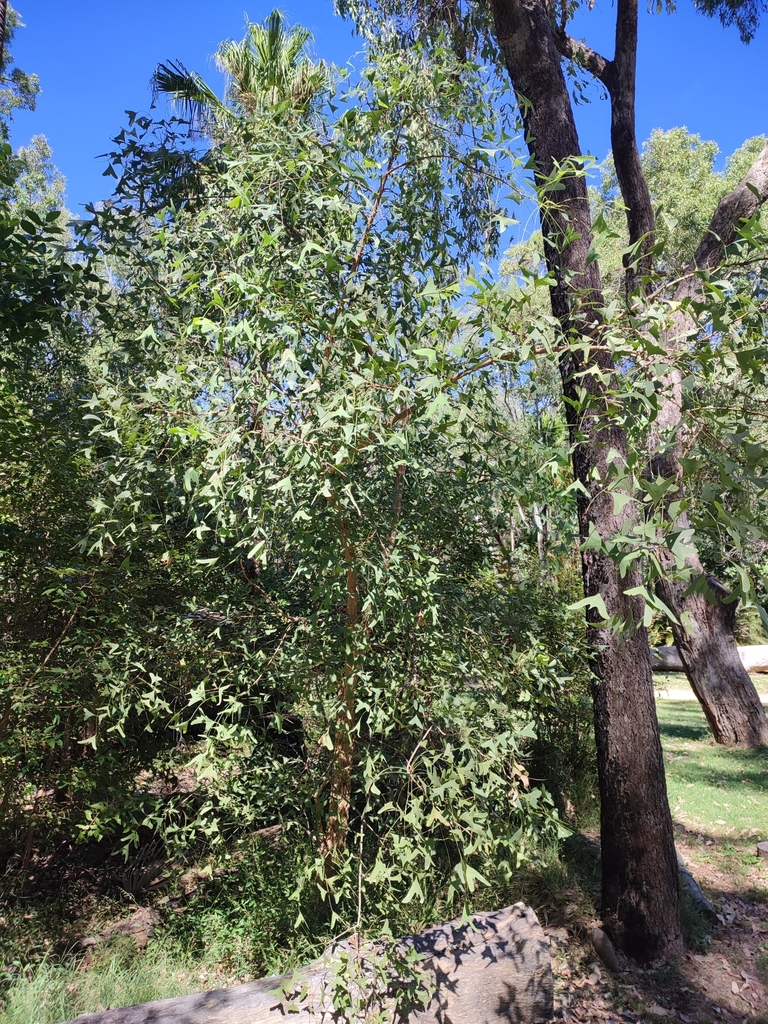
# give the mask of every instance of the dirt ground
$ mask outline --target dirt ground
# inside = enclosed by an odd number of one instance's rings
[[[568,917],[567,908],[562,921],[551,921],[547,929],[554,959],[556,1022],[662,1022],[743,1024],[749,1022],[768,1024],[768,1002],[765,985],[758,976],[761,953],[768,964],[768,863],[744,863],[755,860],[755,840],[750,837],[738,843],[687,831],[678,823],[676,841],[683,858],[719,917],[717,925],[699,937],[698,950],[688,951],[681,963],[658,963],[642,970],[619,956],[621,972],[613,975],[600,961],[590,941],[591,928],[600,922]]]

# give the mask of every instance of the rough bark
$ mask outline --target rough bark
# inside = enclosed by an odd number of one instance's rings
[[[615,52],[610,78],[609,93],[611,97],[611,141],[615,167],[622,195],[632,197],[631,205],[625,199],[631,246],[637,246],[636,254],[624,256],[628,294],[633,293],[641,283],[649,278],[652,260],[650,251],[654,243],[655,223],[651,197],[642,168],[635,132],[635,97],[638,19],[638,0],[618,0],[616,21]]]
[[[671,574],[657,583],[657,593],[673,613],[672,630],[690,685],[700,702],[716,742],[729,745],[752,746],[768,744],[768,722],[758,694],[740,658],[733,629],[734,603],[725,603],[729,591],[707,574],[695,549],[685,560],[693,578],[705,582],[708,598],[700,592],[689,592],[687,584],[671,577],[675,559],[665,547],[657,552],[662,565]],[[743,180],[720,201],[692,262],[674,291],[676,307],[662,341],[671,360],[664,382],[663,398],[651,438],[651,456],[648,469],[649,476],[681,480],[682,440],[678,431],[682,416],[682,373],[673,358],[696,325],[685,309],[685,301],[701,294],[700,272],[716,269],[727,247],[735,240],[739,221],[751,217],[768,197],[768,147],[767,143]],[[675,528],[681,530],[689,526],[684,512],[675,520]],[[681,485],[669,492],[669,501],[682,497]],[[666,432],[677,435],[671,444],[661,444]]]
[[[727,247],[735,240],[739,222],[747,219],[754,215],[768,197],[768,142],[763,149],[745,176],[733,190],[721,199],[694,257],[693,266],[701,270],[712,270],[719,264]],[[687,284],[695,286],[695,281],[691,278]]]
[[[655,553],[667,575],[656,582],[656,593],[673,614],[671,629],[690,685],[702,707],[716,742],[727,745],[755,746],[768,743],[768,720],[763,711],[759,696],[740,658],[734,632],[735,604],[724,602],[730,593],[707,573],[694,547],[686,558],[685,564],[693,579],[705,583],[709,600],[700,592],[692,592],[686,582],[674,578],[676,560],[667,547],[659,547]],[[671,445],[661,446],[663,434],[678,430],[682,415],[682,375],[678,366],[672,362],[664,380],[664,393],[650,441],[651,451],[647,472],[650,478],[681,479],[682,440],[679,435]],[[672,357],[691,325],[690,318],[679,309],[672,318],[672,325],[665,339],[667,351]],[[675,519],[674,530],[685,530],[690,526],[684,511]],[[679,484],[668,493],[668,503],[683,497],[683,487]]]
[[[651,197],[643,171],[636,138],[635,121],[635,108],[638,12],[638,0],[618,0],[617,6],[614,59],[607,60],[584,44],[573,40],[561,29],[556,35],[558,47],[563,55],[583,66],[602,82],[609,94],[611,102],[611,142],[615,168],[625,206],[632,252],[624,257],[627,294],[631,295],[649,278],[652,267],[651,251],[655,240],[655,221]]]
[[[325,956],[295,974],[269,978],[228,989],[99,1012],[78,1017],[77,1024],[271,1024],[293,1018],[299,1024],[328,1024],[343,1018],[343,1009],[336,1013],[333,1004],[333,975],[345,961],[360,968],[350,987],[353,1001],[362,1000],[361,1020],[387,1009],[395,1022],[421,1024],[543,1024],[553,1016],[553,984],[548,942],[532,910],[521,903],[503,910],[475,915],[468,923],[457,920],[401,941],[400,952],[414,951],[420,955],[419,972],[430,995],[426,1006],[399,993],[396,976],[390,978],[388,990],[377,996],[375,947],[343,943],[331,948]]]
[[[590,547],[581,553],[585,596],[601,596],[609,615],[635,625],[622,633],[605,626],[594,608],[589,611],[589,629],[597,680],[594,690],[595,723],[601,798],[602,870],[603,877],[602,910],[605,924],[617,945],[638,960],[651,960],[681,950],[680,901],[673,836],[656,715],[647,635],[642,627],[643,601],[626,593],[640,582],[630,570],[623,580],[609,555]],[[610,459],[626,457],[626,437],[609,412],[613,364],[609,353],[600,345],[601,284],[597,264],[589,261],[590,217],[585,180],[576,165],[573,173],[562,178],[556,206],[541,198],[540,205],[546,260],[555,282],[550,291],[553,312],[560,324],[564,345],[560,366],[567,419],[572,443],[574,475],[583,489],[578,498],[579,530],[584,541],[594,529],[606,542],[617,535],[633,513],[629,502],[617,513],[608,485],[615,471]],[[546,0],[492,0],[495,34],[523,115],[527,143],[540,187],[554,170],[578,159],[580,147]],[[593,344],[587,355],[572,343],[587,339]]]
[[[5,60],[5,44],[7,20],[7,0],[0,0],[0,71],[2,71]]]
[[[727,745],[750,746],[768,744],[768,721],[758,693],[742,661],[734,638],[733,619],[736,605],[723,603],[728,591],[711,577],[706,577],[711,601],[702,592],[687,593],[687,583],[668,578],[661,579],[657,585],[657,593],[678,619],[672,626],[675,643],[692,689],[702,707],[716,742]],[[691,556],[686,561],[700,576],[704,575],[698,556]]]
[[[717,592],[711,604],[699,593],[686,594],[687,586],[672,578],[659,581],[656,592],[678,618],[672,629],[691,687],[699,699],[717,743],[751,746],[768,743],[768,724],[756,691],[741,663],[730,623],[732,610]],[[607,60],[585,45],[568,37],[562,29],[556,35],[560,53],[581,64],[605,85],[611,99],[611,138],[615,168],[626,210],[630,245],[635,258],[625,258],[627,293],[636,292],[643,281],[649,283],[655,224],[650,194],[643,172],[635,134],[635,87],[637,44],[637,0],[618,0],[614,60]],[[692,262],[673,295],[678,303],[700,291],[697,271],[714,269],[735,237],[738,221],[752,215],[768,195],[768,144],[743,180],[720,202]],[[659,455],[658,442],[665,431],[674,430],[680,422],[682,406],[681,374],[672,361],[664,383],[664,395],[652,438],[648,475],[681,479],[679,442]],[[675,314],[663,340],[672,360],[692,321],[681,309]],[[696,550],[686,562],[694,577],[704,579],[706,575]],[[674,560],[661,549],[659,559],[671,572]],[[681,486],[671,492],[669,501],[682,497]],[[688,523],[675,523],[682,530]]]

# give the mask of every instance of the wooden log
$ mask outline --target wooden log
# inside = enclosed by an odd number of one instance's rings
[[[287,1017],[299,1024],[331,1024],[346,1016],[359,1022],[387,1009],[396,1024],[541,1024],[553,1016],[553,983],[548,941],[533,911],[521,903],[502,910],[475,915],[467,921],[456,920],[402,940],[391,950],[368,943],[358,949],[348,942],[335,945],[320,959],[292,975],[277,976],[230,988],[78,1016],[76,1024],[275,1024]],[[340,978],[352,978],[344,986],[353,1010],[334,1007],[334,991],[338,993]],[[403,964],[415,959],[415,973],[400,986],[391,965]],[[420,987],[423,998],[414,997]]]
[[[768,645],[751,645],[738,647],[738,651],[745,669],[749,672],[762,673],[768,672]]]
[[[661,646],[657,648],[651,648],[652,669],[659,672],[684,671],[682,661],[676,646],[672,645],[670,646]]]
[[[712,925],[717,924],[717,916],[713,907],[688,869],[680,852],[676,847],[676,853],[681,886],[688,895],[699,914]]]
[[[768,672],[768,645],[748,645],[738,647],[737,649],[745,669],[749,672],[761,673]],[[673,671],[685,671],[676,645],[651,648],[652,666],[654,671],[668,672]]]

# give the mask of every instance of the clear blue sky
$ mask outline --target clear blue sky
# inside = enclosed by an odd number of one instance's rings
[[[55,161],[68,179],[68,203],[76,214],[84,203],[108,197],[111,179],[100,177],[105,163],[95,158],[109,149],[111,139],[125,122],[124,109],[147,110],[150,104],[149,79],[157,62],[175,58],[220,85],[210,57],[223,38],[242,38],[246,10],[252,21],[261,21],[275,4],[239,0],[134,0],[129,4],[103,0],[17,0],[26,28],[19,30],[13,51],[17,62],[24,70],[39,74],[43,91],[36,112],[18,114],[11,137],[15,145],[25,144],[33,133],[45,134],[52,146]],[[736,31],[695,13],[689,0],[682,0],[673,15],[646,15],[642,1],[638,94],[638,137],[644,140],[654,127],[669,128],[682,125],[717,142],[725,155],[747,138],[768,132],[768,18],[749,47],[740,43]],[[343,65],[360,51],[360,41],[352,36],[350,26],[334,16],[331,0],[284,0],[280,5],[292,21],[313,29],[315,55]],[[611,27],[616,5],[609,0],[596,0],[594,10],[582,13],[573,32],[610,58],[612,54]],[[609,149],[607,104],[595,97],[593,103],[577,110],[583,149],[602,158]]]

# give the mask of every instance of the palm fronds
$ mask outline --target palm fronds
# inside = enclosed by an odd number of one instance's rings
[[[331,68],[324,62],[315,62],[307,56],[305,48],[312,37],[308,30],[300,26],[289,28],[284,15],[276,9],[261,23],[247,22],[247,33],[241,41],[228,40],[221,44],[216,55],[217,66],[227,77],[226,102],[222,102],[198,73],[188,71],[180,61],[172,61],[158,65],[152,77],[152,96],[169,95],[193,125],[205,127],[216,121],[235,116],[250,118],[270,112],[305,115],[329,85]]]
[[[247,35],[240,41],[229,40],[221,45],[216,56],[218,66],[229,78],[228,98],[232,105],[246,116],[284,105],[301,112],[306,110],[328,84],[329,70],[325,62],[315,62],[306,56],[305,47],[312,37],[310,31],[301,26],[287,27],[285,16],[276,8],[261,24],[247,22]]]
[[[193,125],[201,125],[217,115],[227,115],[229,112],[226,106],[202,78],[195,72],[191,72],[179,61],[171,61],[158,64],[152,76],[151,83],[153,101],[161,94],[169,96]]]

